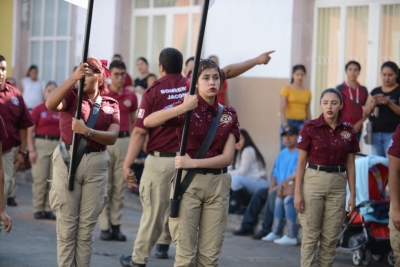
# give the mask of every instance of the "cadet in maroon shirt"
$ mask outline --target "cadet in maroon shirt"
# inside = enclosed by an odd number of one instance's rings
[[[390,142],[388,151],[389,163],[389,183],[391,203],[389,215],[390,217],[389,225],[390,233],[390,240],[392,249],[394,253],[395,266],[400,266],[400,126],[397,126],[395,133],[394,133]]]
[[[195,158],[211,125],[212,118],[218,115],[218,106],[217,95],[222,86],[221,73],[217,64],[211,60],[201,60],[196,84],[198,95],[187,95],[185,99],[168,106],[164,110],[156,112],[148,116],[144,121],[145,127],[156,127],[167,122],[166,127],[171,126],[178,131],[178,137],[182,136],[186,112],[192,109],[187,146],[187,155],[175,157],[175,168],[180,169],[197,169],[197,174],[181,198],[179,214],[178,218],[169,218],[170,229],[176,248],[175,267],[182,266],[188,267],[201,266],[217,266],[226,228],[231,177],[227,172],[227,168],[232,162],[235,149],[235,144],[240,139],[239,124],[236,112],[233,108],[228,106],[224,107],[214,139],[204,159]]]
[[[168,223],[170,187],[170,182],[175,171],[174,164],[174,158],[179,150],[179,143],[177,133],[173,127],[163,127],[147,128],[142,122],[149,114],[163,109],[181,99],[186,95],[186,84],[191,81],[181,75],[183,62],[182,54],[174,48],[166,48],[161,51],[159,58],[159,70],[162,77],[146,90],[143,96],[129,144],[128,152],[124,162],[124,177],[127,182],[133,185],[136,181],[133,172],[130,168],[141,149],[147,134],[149,135],[146,151],[150,154],[146,159],[145,168],[141,180],[139,190],[143,208],[143,214],[135,242],[132,256],[122,255],[120,261],[122,266],[145,266],[152,248],[157,240],[156,256],[160,258],[167,258],[170,239],[169,231],[166,225],[162,231],[162,222]],[[225,67],[221,72],[227,79],[235,77],[259,64],[267,64],[271,58],[269,54],[274,51],[270,51],[252,59]]]
[[[12,225],[12,221],[10,217],[5,213],[5,203],[4,190],[4,173],[2,161],[0,159],[0,221],[3,221],[5,225],[5,231],[7,234],[11,231]],[[8,137],[7,132],[2,118],[0,115],[0,156],[2,156],[2,148],[1,150],[3,140],[6,140]]]
[[[27,128],[33,125],[33,122],[28,110],[23,99],[22,95],[18,89],[6,83],[7,66],[6,59],[0,55],[0,114],[3,118],[4,123],[8,134],[8,138],[4,140],[2,150],[3,154],[2,157],[4,170],[6,197],[13,193],[12,190],[12,186],[15,182],[15,172],[21,164],[23,164],[26,154],[27,138]],[[16,205],[14,199],[12,198],[9,203]]]
[[[109,88],[109,92],[103,95],[113,98],[118,101],[120,110],[120,130],[116,144],[107,147],[111,160],[107,185],[107,195],[108,197],[106,206],[101,214],[99,218],[99,223],[101,231],[100,239],[107,240],[126,241],[126,236],[121,233],[120,229],[124,198],[125,184],[122,167],[128,149],[130,132],[133,128],[136,116],[137,106],[137,99],[136,94],[124,87],[124,81],[126,73],[126,65],[121,61],[114,61],[110,64],[111,80],[111,84]]]
[[[62,144],[55,149],[53,156],[53,179],[50,194],[50,206],[57,216],[58,266],[90,266],[93,238],[93,231],[98,218],[106,203],[107,195],[107,184],[108,170],[110,166],[110,158],[106,149],[106,145],[112,145],[116,142],[119,131],[119,108],[117,100],[104,96],[101,97],[99,93],[105,93],[107,89],[106,78],[109,72],[106,67],[106,62],[89,57],[86,63],[82,63],[70,77],[50,94],[46,102],[46,107],[50,110],[60,112],[60,127]],[[68,190],[68,168],[63,160],[68,156],[74,132],[76,132],[81,140],[85,136],[89,139],[85,152],[76,170],[74,188],[73,192]],[[72,86],[86,75],[83,95],[81,119],[77,120],[74,116],[77,108],[77,89]],[[93,106],[98,98],[102,99],[98,118],[92,130],[84,124],[87,122]]]
[[[28,137],[29,159],[32,165],[32,170],[33,186],[32,184],[34,217],[36,219],[48,219],[55,220],[56,218],[51,210],[49,202],[49,196],[50,184],[48,181],[52,179],[52,156],[55,149],[59,143],[60,137],[60,129],[59,127],[60,117],[58,112],[53,112],[48,110],[44,102],[33,109],[31,114],[35,123],[36,124],[28,129]],[[48,96],[58,85],[54,82],[50,82],[46,85],[43,98],[46,100]]]
[[[347,208],[350,213],[355,207],[355,154],[360,150],[355,130],[350,123],[341,120],[341,110],[343,106],[343,99],[341,93],[336,89],[326,89],[321,95],[320,102],[322,113],[318,119],[307,121],[299,134],[297,147],[299,152],[295,186],[295,198],[294,205],[299,214],[299,218],[303,231],[301,254],[301,267],[313,267],[316,260],[319,266],[332,266],[334,260],[336,244],[344,218],[346,197],[346,184],[348,180],[350,191],[350,197]],[[316,259],[317,242],[320,241],[320,248]],[[308,169],[305,168],[308,160]]]

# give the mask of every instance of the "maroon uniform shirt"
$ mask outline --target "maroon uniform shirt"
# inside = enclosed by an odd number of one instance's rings
[[[400,158],[400,125],[398,126],[397,127],[395,132],[393,135],[389,145],[388,154],[394,157],[399,158]]]
[[[56,112],[50,111],[46,108],[45,103],[45,102],[33,108],[31,115],[36,126],[35,131],[37,135],[60,136],[60,129],[59,125],[60,121],[60,116],[59,112]]]
[[[338,120],[336,128],[333,130],[325,121],[322,113],[318,119],[311,120],[305,123],[301,131],[300,131],[297,143],[297,148],[308,151],[308,161],[310,164],[314,164],[326,166],[341,166],[346,164],[347,155],[350,153],[356,153],[360,151],[359,144],[355,131],[352,125],[339,119]]]
[[[21,143],[18,130],[21,129],[26,129],[34,125],[32,118],[27,108],[23,99],[22,95],[18,89],[14,87],[9,84],[5,83],[1,89],[0,87],[0,114],[3,118],[4,123],[7,132],[8,138],[3,141],[2,152],[6,151],[11,149]]]
[[[147,89],[143,95],[139,111],[138,110],[135,126],[147,130],[149,133],[149,138],[146,150],[147,154],[151,151],[172,152],[179,151],[180,147],[179,146],[178,137],[174,128],[172,127],[163,127],[161,126],[153,128],[148,128],[144,126],[144,119],[153,112],[159,111],[183,98],[187,93],[190,83],[190,77],[184,77],[180,74],[168,74],[157,80],[152,86]],[[225,74],[221,69],[222,83],[225,79]]]
[[[2,118],[0,115],[0,142],[8,138],[7,132]]]
[[[145,118],[152,113],[160,110],[182,98],[186,95],[186,82],[188,79],[179,74],[169,74],[162,77],[146,90],[142,98],[140,108],[135,122],[135,126],[146,130],[149,132],[149,138],[146,150],[148,152],[152,151],[173,152],[179,151],[179,144],[175,129],[171,127],[161,127],[149,128],[145,127],[143,123]]]
[[[124,88],[122,92],[119,94],[110,90],[109,91],[108,93],[104,94],[104,96],[106,96],[110,97],[114,99],[119,103],[120,115],[120,132],[125,132],[130,130],[130,113],[136,111],[138,107],[138,104],[136,94],[125,88]]]
[[[66,95],[64,99],[66,102],[66,110],[60,113],[60,120],[61,140],[67,144],[71,145],[73,137],[72,124],[72,119],[75,115],[75,113],[77,106],[77,88],[72,88]],[[109,128],[110,124],[115,124],[119,125],[120,121],[119,116],[119,109],[118,102],[111,98],[104,96],[102,99],[101,107],[99,116],[93,129],[101,131],[105,131]],[[90,99],[88,98],[86,94],[83,94],[82,108],[81,113],[81,118],[86,124],[92,107],[95,103]],[[88,145],[94,149],[98,149],[105,150],[106,146],[97,142],[93,140],[89,140]]]
[[[192,116],[190,121],[189,136],[187,141],[186,152],[191,158],[195,158],[204,140],[212,122],[212,118],[218,114],[218,106],[217,97],[213,105],[210,105],[198,94],[198,106],[192,112]],[[215,136],[205,157],[206,158],[214,157],[222,154],[226,142],[230,133],[233,133],[238,143],[240,135],[239,128],[239,124],[236,112],[234,108],[229,106],[224,106],[224,107]],[[176,127],[177,135],[181,138],[182,136],[185,119],[186,114],[182,114],[168,121],[165,126],[172,126]],[[172,108],[183,103],[184,101],[180,100],[171,105],[166,107],[166,109]]]

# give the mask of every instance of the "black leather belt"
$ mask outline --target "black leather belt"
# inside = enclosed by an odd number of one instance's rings
[[[150,151],[149,154],[153,156],[160,157],[176,157],[177,155],[177,153],[171,152],[164,152]]]
[[[43,135],[35,135],[35,138],[50,140],[60,140],[60,136]]]
[[[125,131],[123,132],[119,132],[118,137],[119,138],[123,138],[131,136],[130,135],[129,131]]]
[[[341,172],[345,172],[346,170],[346,166],[325,166],[313,164],[309,164],[308,167],[309,168],[316,170],[323,171],[328,173]]]
[[[227,173],[227,167],[220,169],[201,168],[198,168],[197,171],[197,173],[204,174],[204,175],[207,174],[212,174],[216,175],[220,174]]]
[[[105,150],[99,149],[95,149],[89,146],[87,146],[85,154],[95,153],[96,152],[101,152]],[[68,150],[70,150],[70,146],[69,144],[65,144],[65,148]]]

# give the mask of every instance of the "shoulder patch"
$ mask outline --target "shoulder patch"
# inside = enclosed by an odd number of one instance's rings
[[[137,118],[143,119],[145,113],[145,109],[139,109],[137,114]]]
[[[348,131],[346,130],[342,130],[340,134],[340,135],[342,138],[347,140],[351,138],[352,134]]]
[[[392,147],[394,143],[393,139],[391,139],[389,145],[389,147]]]
[[[17,107],[19,104],[19,100],[16,96],[12,96],[11,99],[12,104],[16,105]]]
[[[113,114],[114,112],[114,108],[110,106],[106,106],[102,107],[102,108],[104,112],[104,113],[109,114]]]
[[[298,143],[302,142],[302,137],[303,136],[299,135],[297,140],[297,144]]]
[[[232,123],[232,116],[228,114],[224,113],[225,114],[222,114],[220,119],[220,123],[227,124]]]

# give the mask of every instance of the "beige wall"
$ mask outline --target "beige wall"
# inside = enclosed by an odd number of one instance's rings
[[[280,129],[280,117],[278,116],[279,108],[279,94],[282,87],[288,84],[289,79],[259,78],[241,78],[239,77],[228,81],[228,93],[230,105],[234,107],[237,111],[239,120],[241,127],[247,130],[263,155],[267,164],[267,169],[269,174],[271,173],[275,159],[280,150],[280,139],[279,135]]]

